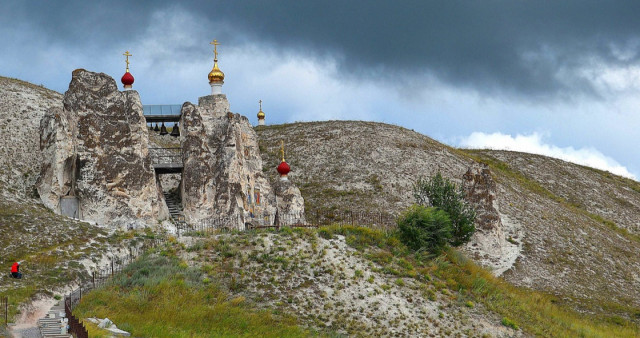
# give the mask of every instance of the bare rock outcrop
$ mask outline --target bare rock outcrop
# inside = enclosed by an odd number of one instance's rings
[[[9,199],[16,200],[35,197],[35,184],[41,168],[41,154],[39,144],[39,125],[42,118],[50,108],[62,107],[62,95],[46,88],[23,81],[0,76],[0,132],[0,183],[2,187],[0,195]]]
[[[494,205],[494,201],[496,196],[496,185],[491,176],[490,169],[486,166],[479,168],[469,168],[463,176],[463,188],[466,194],[465,198],[476,207],[476,223],[480,229],[487,230],[499,229],[501,225],[500,217]]]
[[[512,240],[508,241],[505,235],[505,229],[496,199],[497,195],[497,186],[492,177],[489,167],[485,165],[475,165],[469,168],[463,176],[462,185],[466,194],[465,198],[476,208],[476,230],[470,242],[465,246],[465,250],[477,259],[476,260],[486,266],[491,268],[496,275],[500,275],[505,271],[512,267],[521,250],[519,243]]]
[[[275,195],[276,195],[277,205],[278,221],[280,225],[289,225],[297,223],[305,223],[304,206],[304,200],[301,195],[300,191],[290,180],[286,179],[286,180],[279,179],[273,184]]]
[[[182,106],[181,133],[181,143],[184,168],[182,177],[181,192],[185,218],[188,223],[195,224],[205,222],[214,222],[224,218],[224,225],[243,230],[246,223],[252,223],[256,220],[271,220],[276,210],[276,199],[271,186],[262,171],[262,164],[256,134],[246,117],[231,112],[225,94],[200,97],[198,107],[188,102]]]
[[[139,95],[136,91],[119,92],[114,79],[103,73],[95,73],[80,69],[73,72],[72,79],[63,101],[64,109],[51,109],[41,121],[40,129],[41,133],[40,148],[43,153],[43,164],[37,186],[43,203],[55,211],[60,212],[60,201],[64,196],[77,199],[80,218],[119,228],[154,225],[160,219],[168,218],[168,211],[158,187],[148,151],[148,138],[146,124]]]

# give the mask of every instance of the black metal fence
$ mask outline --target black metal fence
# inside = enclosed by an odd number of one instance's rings
[[[307,216],[311,219],[311,223],[321,226],[336,224],[337,225],[356,225],[365,227],[388,230],[396,227],[396,216],[392,214],[381,212],[353,211],[331,211],[329,212],[316,212]]]
[[[302,214],[283,214],[263,215],[245,218],[244,223],[240,217],[220,217],[207,219],[195,224],[189,224],[182,222],[177,224],[178,235],[206,235],[222,231],[259,229],[266,228],[271,228],[278,229],[282,227],[311,227],[315,228],[328,225],[355,225],[379,229],[388,230],[396,227],[396,217],[390,214],[379,212],[329,212],[321,213],[319,212],[314,214],[306,216]]]
[[[73,334],[74,337],[79,338],[89,338],[88,332],[86,328],[83,323],[76,318],[72,313],[72,307],[70,298],[66,297],[65,300],[65,315],[68,320],[69,332]]]
[[[1,298],[0,299],[0,313],[2,314],[2,318],[4,326],[6,327],[8,324],[8,297],[6,296]]]

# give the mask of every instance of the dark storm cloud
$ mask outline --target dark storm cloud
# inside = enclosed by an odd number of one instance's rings
[[[485,91],[503,91],[531,96],[550,96],[592,92],[591,84],[578,75],[578,71],[594,62],[615,66],[637,64],[640,24],[637,15],[640,11],[640,1],[342,1],[269,1],[179,2],[158,1],[148,2],[15,2],[4,6],[3,20],[47,32],[49,40],[70,44],[85,44],[108,43],[139,34],[149,23],[153,9],[179,7],[194,14],[203,25],[212,29],[225,25],[234,29],[238,34],[226,36],[228,43],[255,42],[276,47],[288,52],[301,53],[319,58],[335,56],[346,76],[394,81],[405,76],[432,75],[449,84]]]

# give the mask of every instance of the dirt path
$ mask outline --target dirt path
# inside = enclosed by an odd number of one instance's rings
[[[39,319],[44,317],[57,301],[52,298],[47,298],[43,299],[37,300],[26,306],[21,309],[22,313],[16,322],[16,325],[10,327],[10,332],[12,336],[18,338],[22,337],[27,338],[34,338],[41,337],[37,324]]]

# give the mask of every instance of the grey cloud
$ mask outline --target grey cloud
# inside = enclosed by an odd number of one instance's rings
[[[576,73],[585,64],[596,61],[612,65],[638,64],[637,44],[640,21],[636,17],[640,10],[640,1],[595,1],[587,0],[553,1],[272,1],[249,1],[189,1],[178,4],[168,1],[114,1],[97,3],[81,1],[53,2],[17,2],[2,5],[5,12],[16,13],[7,17],[8,23],[25,24],[46,33],[52,42],[93,45],[97,41],[105,45],[140,34],[150,23],[154,9],[179,7],[190,12],[215,35],[215,28],[224,25],[235,28],[235,33],[227,31],[223,38],[230,43],[258,43],[319,58],[335,56],[344,76],[392,81],[413,76],[432,75],[449,84],[485,92],[503,92],[536,98],[581,93],[594,94],[594,89]]]

